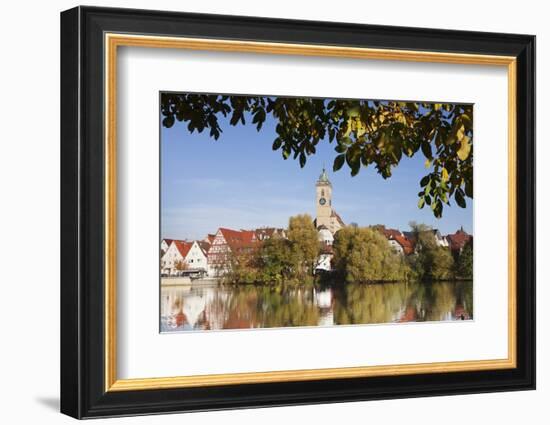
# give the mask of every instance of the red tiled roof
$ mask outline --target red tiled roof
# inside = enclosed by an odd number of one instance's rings
[[[173,242],[178,250],[180,254],[183,258],[185,258],[192,246],[192,243],[184,241],[174,240]]]
[[[407,255],[413,253],[413,242],[402,234],[399,230],[395,229],[388,229],[384,227],[379,227],[380,230],[388,240],[394,240],[399,243],[399,245],[403,248],[403,252]]]
[[[403,250],[406,255],[411,254],[413,251],[413,243],[402,235],[397,235],[392,238],[395,240],[402,246]]]
[[[162,241],[165,241],[168,246],[173,242],[173,239],[171,239],[163,238]]]
[[[219,228],[226,242],[229,246],[232,251],[250,247],[257,241],[256,236],[254,231],[250,230],[242,230],[238,231],[226,228]]]
[[[454,233],[455,234],[450,234],[446,236],[447,241],[448,240],[450,248],[454,251],[461,250],[472,238],[472,236],[465,232],[461,228]]]
[[[399,230],[393,229],[389,229],[384,227],[382,228],[381,229],[382,233],[389,239],[392,237],[394,238],[398,236],[402,236],[401,232]]]
[[[215,234],[208,234],[206,239],[207,239],[210,244],[212,244],[212,243],[215,238]]]

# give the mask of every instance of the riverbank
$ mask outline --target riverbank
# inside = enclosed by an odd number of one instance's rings
[[[189,286],[193,285],[202,286],[217,286],[220,281],[216,278],[212,278],[192,279],[187,276],[176,276],[172,277],[161,277],[161,287],[182,286]]]

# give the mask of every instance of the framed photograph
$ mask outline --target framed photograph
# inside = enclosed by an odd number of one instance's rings
[[[61,369],[61,412],[80,418],[535,389],[535,36],[119,9],[79,7],[61,13],[61,190],[62,194]]]

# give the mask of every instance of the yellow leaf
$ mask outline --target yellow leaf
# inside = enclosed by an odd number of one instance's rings
[[[424,164],[426,169],[429,169],[431,165],[431,161],[428,159],[426,159],[425,164]]]
[[[448,172],[445,167],[444,169],[443,167],[442,172],[442,181],[444,182],[448,181],[449,175],[448,176]]]
[[[469,143],[470,139],[468,136],[464,136],[461,141],[461,146],[457,152],[458,157],[463,161],[465,161],[468,157],[470,153],[471,149],[471,145]]]
[[[364,126],[363,122],[358,120],[356,123],[356,131],[357,137],[360,137],[365,134],[367,130],[365,124]]]
[[[348,108],[346,112],[348,117],[355,117],[359,116],[360,112],[359,107],[355,106],[357,107],[352,107]]]
[[[442,104],[441,103],[437,103],[435,104],[434,105],[434,110],[437,110],[435,111],[439,110],[442,106]]]
[[[461,142],[465,136],[465,132],[464,134],[465,129],[464,125],[461,125],[458,129],[456,135],[457,140]]]
[[[345,132],[344,133],[344,137],[348,137],[350,134],[352,130],[352,120],[350,119],[348,119]]]

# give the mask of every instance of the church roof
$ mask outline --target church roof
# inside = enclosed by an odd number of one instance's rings
[[[336,219],[341,226],[345,226],[345,224],[341,217],[339,215],[333,208],[331,211],[331,217]]]
[[[322,172],[319,177],[318,182],[319,183],[326,183],[330,184],[330,182],[328,178],[328,175],[325,168],[323,166]]]

